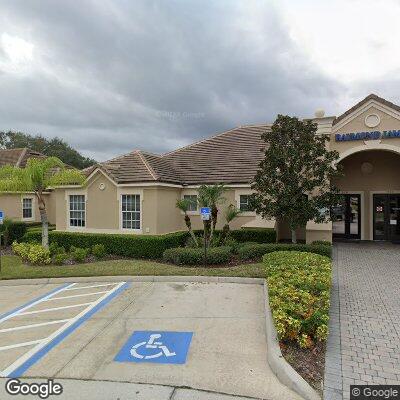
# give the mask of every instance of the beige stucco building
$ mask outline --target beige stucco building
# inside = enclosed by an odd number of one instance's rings
[[[281,240],[291,236],[285,223],[264,220],[248,208],[251,182],[263,156],[262,151],[265,145],[259,135],[271,126],[266,124],[239,127],[166,154],[158,155],[137,150],[85,170],[87,181],[83,187],[54,188],[50,193],[48,202],[53,214],[49,219],[56,224],[57,230],[80,232],[143,234],[161,234],[185,229],[183,217],[175,205],[177,199],[186,198],[193,201],[193,208],[190,213],[194,228],[200,228],[202,224],[195,198],[200,184],[224,183],[227,189],[221,211],[231,203],[244,211],[232,224],[232,228],[253,227],[275,227]],[[330,136],[330,148],[338,151],[345,175],[336,182],[342,194],[341,201],[333,209],[334,222],[319,224],[311,222],[298,231],[298,238],[311,242],[315,240],[350,239],[400,241],[400,175],[398,171],[400,164],[400,107],[375,95],[370,95],[340,116],[325,116],[323,112],[317,112],[313,119],[318,125],[317,134]],[[22,213],[19,203],[11,205],[12,199],[6,195],[0,195],[0,208],[14,208],[14,214]],[[222,215],[219,219],[219,228],[224,223]]]

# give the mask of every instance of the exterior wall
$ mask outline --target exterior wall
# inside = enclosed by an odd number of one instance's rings
[[[394,117],[394,116],[382,111],[376,107],[372,106],[371,108],[362,112],[353,119],[343,125],[338,124],[338,127],[334,127],[331,135],[330,146],[331,150],[337,150],[340,154],[350,149],[362,146],[368,148],[368,144],[396,146],[400,148],[400,138],[384,138],[377,143],[377,141],[365,141],[360,140],[356,141],[345,141],[339,142],[335,141],[335,135],[339,134],[369,131],[377,131],[375,130],[383,131],[396,130],[400,129],[400,117]],[[379,116],[380,120],[380,124],[374,128],[370,128],[365,125],[365,118],[371,114],[375,114]]]
[[[157,213],[153,212],[149,210],[152,216],[157,215],[156,226],[155,232],[159,234],[183,230],[187,229],[180,211],[176,207],[176,201],[181,197],[181,189],[177,188],[164,188],[162,187],[152,191],[156,192],[157,208]],[[145,195],[147,199],[147,192],[151,189],[147,189]]]
[[[40,222],[40,216],[37,199],[34,193],[0,193],[0,210],[3,210],[5,214],[5,217],[11,219],[19,221],[23,221],[28,223],[33,222]],[[56,211],[54,198],[56,194],[50,193],[44,195],[47,211],[49,222],[52,224],[54,224],[56,220]],[[32,198],[33,203],[32,218],[26,219],[23,218],[22,209],[22,202],[23,198]]]
[[[252,192],[250,188],[241,188],[239,189],[227,189],[224,194],[225,201],[220,207],[218,215],[218,219],[216,228],[221,229],[225,224],[224,213],[228,206],[232,204],[239,208],[239,194],[251,194]],[[257,213],[253,212],[244,212],[231,222],[230,225],[231,229],[240,229],[244,225],[255,219]],[[189,213],[192,223],[193,229],[203,229],[203,222],[201,218],[199,210],[198,211]],[[189,194],[197,194],[197,189],[185,189],[181,191],[181,196]],[[181,229],[185,229],[183,218],[183,214],[181,212]]]

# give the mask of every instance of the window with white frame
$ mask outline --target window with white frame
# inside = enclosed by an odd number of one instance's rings
[[[85,195],[69,195],[69,223],[71,227],[85,227],[85,219],[86,215],[85,204]]]
[[[33,216],[33,199],[31,198],[23,198],[22,201],[22,215],[23,219],[31,219]]]
[[[122,215],[122,228],[125,229],[136,229],[136,230],[140,229],[140,223],[141,225],[140,216],[140,195],[136,194],[129,194],[125,195],[122,195],[121,209]]]
[[[197,195],[185,195],[184,194],[183,199],[188,201],[188,206],[189,204],[188,211],[197,211],[198,207],[197,200]]]
[[[239,207],[242,212],[254,211],[254,208],[252,204],[252,195],[240,195],[239,202]]]

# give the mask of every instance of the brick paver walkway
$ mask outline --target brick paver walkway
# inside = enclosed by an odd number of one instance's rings
[[[331,305],[330,333],[327,345],[324,400],[350,399],[349,386],[353,384],[400,384],[400,246],[386,243],[336,243],[334,247],[333,262],[334,266]]]

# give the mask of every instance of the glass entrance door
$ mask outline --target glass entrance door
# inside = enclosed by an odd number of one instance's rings
[[[400,194],[374,194],[373,199],[373,240],[389,240],[395,242],[400,242]]]
[[[333,234],[334,238],[356,239],[360,239],[361,235],[361,198],[359,194],[344,194],[339,196],[338,203],[332,208],[331,213],[333,224]]]

